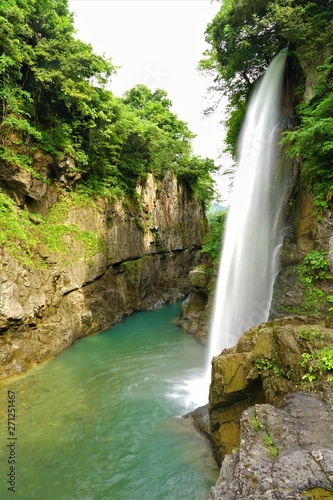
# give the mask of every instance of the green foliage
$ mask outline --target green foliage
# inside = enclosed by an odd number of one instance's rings
[[[129,260],[122,263],[122,268],[126,273],[127,278],[131,284],[135,285],[138,279],[138,276],[141,269],[145,261],[146,257],[140,257],[140,258],[133,260]]]
[[[254,362],[254,364],[257,369],[259,374],[265,373],[266,372],[270,372],[273,376],[278,377],[282,376],[282,372],[280,367],[278,363],[278,359],[276,354],[273,359],[261,358],[257,358]]]
[[[269,26],[268,13],[269,2],[261,0],[251,0],[247,1],[229,0],[221,5],[220,11],[206,29],[206,41],[211,45],[211,49],[205,53],[206,58],[200,64],[200,69],[217,72],[217,80],[221,90],[230,96],[234,105],[238,99],[247,95],[253,83],[261,74],[267,66],[268,62],[277,51],[284,46],[285,42],[281,40],[275,26]]]
[[[324,348],[318,352],[319,363],[318,363],[320,371],[324,372],[333,370],[333,348]]]
[[[8,196],[1,192],[0,193],[0,245],[5,245],[6,251],[17,260],[27,265],[34,267],[44,267],[41,259],[35,261],[34,249],[38,246],[39,240],[35,225],[31,223],[28,213],[21,211],[17,211],[14,203]]]
[[[306,369],[306,373],[302,376],[302,380],[312,382],[320,376],[326,375],[328,372],[333,372],[333,348],[325,347],[325,348],[316,350],[310,353],[306,352],[302,353],[302,361],[300,362],[300,366]],[[332,373],[328,373],[328,380],[333,380]]]
[[[139,216],[135,216],[134,218],[136,225],[139,229],[144,230],[144,225],[142,221]]]
[[[279,447],[273,443],[273,441],[271,437],[268,433],[267,430],[264,434],[264,438],[263,438],[265,443],[268,447],[269,451],[269,454],[271,458],[275,458],[278,456],[279,452]]]
[[[323,251],[313,250],[307,254],[303,261],[297,268],[298,278],[304,288],[303,293],[303,299],[300,313],[307,312],[320,311],[332,317],[333,311],[333,296],[321,289],[320,286],[320,280],[326,279],[328,280],[332,279],[332,275],[330,271],[330,265],[327,259],[328,251]]]
[[[199,62],[199,69],[214,75],[215,84],[213,89],[227,96],[229,100],[228,116],[226,122],[228,130],[226,143],[228,151],[235,155],[238,136],[242,122],[247,101],[254,84],[267,67],[271,58],[285,46],[286,42],[272,22],[269,12],[270,1],[258,0],[241,1],[237,0],[230,0],[222,3],[220,11],[206,29],[206,40],[212,47],[204,53],[205,58]]]
[[[253,414],[251,419],[251,423],[254,429],[257,431],[260,429],[264,432],[263,433],[262,437],[264,442],[268,448],[268,452],[270,457],[272,458],[276,458],[278,456],[279,452],[279,446],[275,445],[272,439],[264,425],[260,423],[258,419],[256,414]]]
[[[214,90],[220,92],[229,97],[229,116],[226,121],[228,129],[227,136],[227,150],[235,154],[238,135],[243,115],[244,108],[254,84],[263,73],[271,60],[281,49],[288,46],[294,73],[299,71],[299,66],[312,68],[320,53],[332,54],[333,26],[333,2],[329,0],[229,0],[222,2],[220,11],[206,29],[206,40],[211,46],[198,66],[201,70],[213,74],[215,78]],[[330,58],[320,70],[322,74],[320,103],[317,98],[309,104],[310,108],[304,107],[299,109],[301,124],[296,133],[290,132],[287,140],[293,144],[290,154],[294,157],[299,154],[304,156],[307,164],[304,173],[304,177],[315,183],[323,181],[326,187],[318,187],[318,202],[325,203],[326,196],[331,197],[332,193],[327,189],[329,181],[332,181],[330,164],[327,160],[332,154],[332,134],[331,97],[324,98],[325,88],[331,93],[329,88],[332,84]],[[317,177],[318,169],[323,171]]]
[[[239,136],[244,119],[246,111],[246,100],[240,100],[235,108],[229,107],[229,115],[226,121],[227,132],[225,141],[226,145],[225,152],[229,152],[235,159],[237,155],[237,145]]]
[[[57,253],[60,260],[65,264],[78,260],[83,252],[88,259],[104,249],[105,245],[104,241],[91,231],[81,230],[74,224],[66,224],[65,220],[70,206],[74,204],[84,206],[92,201],[86,201],[74,194],[73,201],[68,198],[59,203],[44,217],[18,209],[13,201],[4,193],[0,192],[0,245],[5,245],[7,252],[18,261],[32,268],[40,268],[47,267],[44,256],[50,252]]]
[[[327,259],[328,251],[323,251],[313,250],[306,255],[304,259],[304,273],[311,277],[315,279],[331,279],[332,277],[330,273],[329,274],[330,269],[330,265]]]
[[[332,25],[333,5],[331,0],[267,0],[230,0],[222,3],[220,11],[206,29],[206,40],[211,46],[200,63],[200,68],[205,71],[210,71],[216,74],[217,86],[231,97],[233,106],[240,99],[246,97],[251,89],[252,85],[265,70],[273,56],[289,44],[293,50],[296,46],[299,50],[298,55],[311,61],[316,50],[328,45],[332,47]]]
[[[191,141],[194,136],[183,121],[171,112],[171,103],[165,91],[160,89],[153,91],[141,84],[128,91],[122,99],[117,98],[105,87],[116,70],[110,60],[93,53],[92,47],[76,38],[73,19],[68,10],[68,0],[11,0],[0,4],[0,101],[2,112],[0,119],[0,159],[31,171],[34,152],[39,148],[48,153],[57,161],[68,155],[75,159],[76,168],[81,171],[80,192],[91,195],[95,194],[113,199],[133,191],[138,181],[144,181],[150,171],[157,177],[163,176],[166,170],[172,170],[183,184],[202,201],[208,202],[213,195],[213,183],[210,173],[216,169],[211,160],[199,158],[193,155]]]
[[[195,137],[189,130],[187,124],[179,119],[170,109],[172,104],[164,90],[160,89],[153,91],[144,85],[140,84],[125,93],[123,102],[132,109],[140,119],[140,123],[146,133],[142,135],[141,152],[144,156],[136,163],[143,164],[157,176],[162,176],[167,169],[174,172],[178,178],[190,191],[194,192],[198,200],[207,203],[211,201],[215,195],[211,173],[218,169],[212,160],[199,157],[192,154],[191,140]],[[131,162],[133,158],[131,153]]]
[[[227,211],[223,210],[224,211],[217,212],[212,215],[210,219],[210,231],[206,235],[204,239],[202,248],[201,252],[207,255],[211,260],[214,266],[219,262],[221,251],[223,233],[226,221]]]
[[[260,424],[255,414],[254,414],[251,419],[251,423],[254,429],[257,430],[260,428]]]
[[[299,330],[298,337],[301,341],[303,340],[307,341],[311,343],[316,340],[323,340],[325,337],[325,333],[321,331],[317,328],[311,328],[311,329],[304,327],[303,327]]]
[[[194,138],[194,134],[190,132],[186,123],[182,121],[170,110],[172,103],[167,97],[166,91],[159,89],[153,91],[143,84],[139,84],[124,94],[123,102],[135,111],[142,118],[156,124],[161,129],[171,134],[174,138],[190,140]]]
[[[314,96],[309,102],[299,105],[297,110],[300,122],[299,126],[294,130],[285,133],[283,142],[288,145],[288,154],[292,159],[302,158],[302,163],[301,180],[303,184],[311,185],[315,198],[314,206],[318,211],[328,208],[333,197],[333,170],[332,166],[333,150],[333,118],[332,114],[333,102],[333,58],[331,55],[323,65],[317,68],[318,82],[314,90]]]

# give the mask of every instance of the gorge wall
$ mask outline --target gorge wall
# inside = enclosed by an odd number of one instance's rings
[[[37,153],[34,168],[44,173],[56,172],[57,182],[48,184],[30,175],[26,170],[2,164],[1,188],[17,202],[13,205],[13,213],[25,211],[38,229],[43,222],[39,215],[45,216],[53,210],[56,224],[73,229],[73,234],[59,234],[62,246],[58,252],[41,242],[34,254],[35,263],[28,263],[20,258],[20,248],[9,247],[5,242],[1,245],[0,290],[0,377],[4,378],[24,371],[34,364],[58,354],[79,338],[106,328],[135,311],[148,309],[182,298],[189,290],[188,273],[200,260],[199,248],[207,228],[203,206],[179,184],[173,174],[167,173],[163,179],[156,181],[150,173],[144,182],[138,184],[134,197],[115,201],[104,198],[74,200],[70,186],[78,176],[70,159],[56,165],[46,157]],[[17,246],[25,247],[21,240]]]

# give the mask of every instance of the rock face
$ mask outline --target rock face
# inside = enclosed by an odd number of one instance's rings
[[[222,464],[219,478],[210,495],[210,499],[233,500],[319,498],[333,498],[333,443],[332,439],[333,423],[333,366],[329,360],[332,355],[333,331],[321,316],[316,315],[305,317],[289,317],[272,321],[255,327],[244,333],[235,347],[225,350],[212,360],[212,380],[209,399],[210,434],[207,430],[207,417],[198,419],[201,426],[206,425],[205,433],[213,442],[217,461]],[[306,496],[304,491],[313,490],[317,496]]]
[[[281,269],[275,281],[271,310],[271,318],[297,314],[307,314],[314,311],[329,315],[330,309],[330,297],[333,293],[333,224],[332,211],[328,210],[322,216],[314,215],[313,196],[306,190],[296,196],[294,209],[287,222],[287,234],[282,248]],[[304,258],[311,252],[326,253],[327,267],[326,276],[321,277],[315,272],[320,270],[313,268],[313,276],[308,273],[302,278],[302,266],[304,267]],[[310,284],[308,277],[313,278]]]
[[[239,449],[226,457],[223,462],[218,481],[211,491],[209,498],[213,500],[252,500],[261,498],[270,499],[333,498],[333,443],[332,439],[333,421],[331,409],[314,394],[303,392],[295,392],[286,397],[278,409],[268,404],[256,405],[243,413],[241,420],[241,435]],[[315,489],[316,497],[310,494]]]
[[[189,275],[190,285],[190,293],[182,305],[181,317],[179,323],[185,332],[189,333],[195,336],[196,339],[203,344],[206,344],[207,335],[213,304],[213,293],[215,288],[216,276],[210,276],[205,269],[198,267],[190,271]]]
[[[89,252],[89,241],[84,244],[78,240],[68,239],[66,252],[55,253],[44,247],[39,248],[39,257],[45,265],[33,267],[18,261],[8,251],[5,244],[1,247],[0,287],[0,378],[20,373],[34,364],[57,354],[72,344],[74,340],[106,328],[135,311],[153,308],[184,297],[189,291],[188,275],[191,268],[198,264],[200,257],[199,249],[207,227],[203,206],[183,190],[173,175],[169,172],[163,180],[157,181],[149,174],[145,183],[137,186],[137,199],[113,202],[104,198],[82,205],[68,204],[63,223],[83,232],[95,235],[101,243],[98,251]],[[66,196],[59,186],[53,185],[37,189],[33,178],[28,179],[20,172],[9,172],[7,180],[2,179],[5,190],[30,212],[45,214]],[[54,166],[47,164],[47,158],[39,158],[40,169],[56,172],[61,182],[69,186],[74,176],[70,164]]]
[[[212,379],[209,398],[209,408],[211,423],[212,439],[216,449],[216,455],[219,462],[239,444],[239,422],[243,411],[253,405],[261,403],[279,405],[285,396],[299,388],[306,387],[313,390],[324,400],[333,403],[332,392],[326,388],[331,388],[330,375],[330,362],[325,367],[321,361],[321,353],[323,349],[331,347],[333,342],[333,330],[325,326],[324,322],[320,323],[320,316],[296,317],[280,319],[255,327],[244,333],[235,347],[225,350],[212,360]]]

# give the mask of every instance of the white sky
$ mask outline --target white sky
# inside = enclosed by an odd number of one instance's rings
[[[222,110],[208,118],[203,116],[203,110],[208,107],[210,98],[206,89],[212,84],[212,80],[199,73],[196,68],[203,52],[210,46],[204,41],[204,32],[207,25],[213,18],[220,8],[220,2],[207,0],[69,0],[69,8],[74,14],[75,25],[80,39],[92,44],[95,52],[112,58],[113,65],[122,66],[113,77],[110,88],[117,97],[140,82],[152,88],[164,88],[173,104],[172,110],[183,120],[188,123],[190,130],[198,135],[193,142],[194,153],[200,156],[214,159],[216,164],[229,166],[229,162],[219,158],[223,143],[224,131],[220,123],[223,118]],[[228,181],[219,175],[217,181],[221,188],[223,199],[228,196],[227,189]]]

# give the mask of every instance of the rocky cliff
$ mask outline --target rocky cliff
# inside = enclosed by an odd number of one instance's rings
[[[225,458],[222,465],[220,476],[209,497],[210,500],[255,500],[261,498],[281,500],[288,499],[306,499],[327,500],[332,498],[333,476],[333,452],[332,441],[333,421],[330,407],[313,394],[300,391],[289,394],[278,408],[268,404],[256,405],[243,412],[241,419],[241,440],[238,448]]]
[[[155,180],[150,173],[144,182],[137,185],[135,196],[115,201],[104,198],[75,197],[70,187],[79,174],[69,159],[57,165],[45,156],[36,154],[34,167],[41,177],[32,176],[25,170],[2,165],[1,184],[3,189],[16,203],[5,202],[7,216],[25,217],[22,221],[28,224],[27,237],[34,237],[33,244],[23,239],[4,241],[1,247],[0,288],[0,360],[0,376],[5,377],[25,371],[32,365],[59,353],[80,337],[102,330],[135,311],[152,308],[183,297],[189,290],[188,273],[199,260],[199,247],[207,228],[203,207],[177,183],[175,176],[168,172],[162,180]],[[51,233],[44,230],[45,220],[54,233],[52,245],[47,243]],[[46,183],[51,178],[53,183]]]
[[[211,439],[215,443],[218,462],[222,462],[220,477],[209,498],[216,499],[233,500],[265,498],[273,499],[302,498],[331,498],[333,487],[333,449],[331,437],[333,422],[332,354],[333,330],[325,325],[324,318],[316,316],[281,318],[254,328],[243,334],[236,346],[226,350],[212,360],[212,380],[209,406]],[[309,489],[316,489],[315,493],[309,493]]]
[[[333,378],[332,282],[332,221],[331,210],[319,216],[313,211],[313,198],[309,190],[300,190],[295,183],[298,192],[291,194],[292,205],[286,220],[286,235],[282,251],[282,267],[276,281],[271,311],[271,321],[255,327],[244,333],[235,347],[225,350],[212,360],[212,375],[208,408],[198,409],[192,415],[197,426],[212,441],[217,461],[221,464],[220,476],[210,495],[210,500],[287,499],[327,499],[333,497],[333,452],[331,435],[333,422]],[[204,277],[202,268],[191,272],[191,294],[183,305],[182,320],[191,332],[197,324],[199,334],[209,329],[205,321],[213,299],[209,291],[213,278]]]

